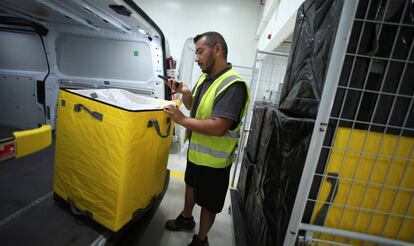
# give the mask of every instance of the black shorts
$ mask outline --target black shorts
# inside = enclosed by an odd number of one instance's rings
[[[214,168],[203,166],[197,165],[187,160],[187,165],[185,175],[185,183],[193,188],[194,192],[194,197],[196,204],[204,208],[206,208],[215,213],[220,213],[223,207],[229,183],[229,176],[231,165],[225,168]]]

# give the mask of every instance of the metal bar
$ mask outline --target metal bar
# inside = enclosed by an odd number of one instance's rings
[[[366,92],[375,93],[379,95],[397,96],[400,97],[407,98],[411,98],[412,96],[402,94],[386,92],[380,92],[372,90],[366,89],[365,90],[357,88],[342,86],[338,86],[338,88],[345,89],[347,89],[351,91],[358,91],[362,92],[362,91]]]
[[[249,108],[246,112],[245,118],[244,119],[244,123],[241,128],[241,136],[239,142],[238,152],[235,160],[236,166],[233,170],[233,173],[231,179],[231,187],[235,187],[239,181],[235,184],[235,178],[237,170],[241,155],[244,155],[244,149],[246,140],[249,134],[251,122],[252,120],[254,104],[259,83],[259,76],[255,80],[255,75],[260,73],[261,70],[257,67],[258,57],[259,50],[256,50],[255,55],[255,63],[253,69],[252,75],[251,90],[251,95]]]
[[[382,215],[390,215],[395,217],[413,219],[414,221],[414,216],[405,215],[389,212],[376,211],[375,209],[370,209],[362,208],[358,206],[353,206],[335,203],[333,202],[320,201],[320,200],[309,199],[308,201],[312,201],[316,203],[329,204],[330,206],[344,208],[351,209],[349,210],[363,211],[367,213],[371,213],[374,214],[374,213]]]
[[[401,191],[408,192],[414,192],[414,189],[397,187],[398,186],[386,185],[382,183],[374,183],[367,181],[358,180],[347,178],[343,178],[340,180],[345,181],[352,182],[356,184],[365,185],[369,183],[371,186],[383,187],[390,189],[395,189],[400,188]],[[315,175],[315,176],[324,177],[336,178],[335,176],[316,174]],[[318,201],[320,200],[309,199],[309,201]],[[325,201],[320,201],[323,202]],[[408,163],[408,160],[407,161]]]
[[[301,222],[306,205],[306,201],[309,194],[320,153],[320,151],[326,131],[324,127],[328,122],[335,95],[335,93],[340,77],[340,71],[336,67],[342,67],[344,61],[345,55],[351,32],[353,20],[356,12],[358,0],[348,0],[343,2],[343,7],[331,55],[330,63],[327,71],[326,80],[321,99],[318,113],[313,131],[312,136],[307,155],[304,168],[301,177],[301,181],[296,195],[294,204],[285,238],[284,245],[294,245],[299,231],[299,225]]]
[[[397,240],[390,239],[382,237],[365,234],[361,233],[346,231],[338,229],[312,225],[302,223],[298,226],[303,230],[315,232],[324,233],[332,235],[356,239],[364,241],[368,241],[376,243],[383,245],[402,246],[412,246],[413,244],[408,242]]]
[[[404,23],[389,22],[385,21],[379,21],[368,19],[355,18],[355,21],[364,22],[375,24],[379,24],[381,23],[393,26],[410,27],[414,27],[414,24]],[[403,13],[405,13],[404,11]]]
[[[232,67],[235,68],[235,67],[238,68],[250,69],[253,70],[253,68],[252,67],[244,66],[236,65],[232,64]]]
[[[342,118],[335,117],[331,117],[330,119],[334,119],[340,121],[352,123],[354,122],[356,123],[365,124],[369,125],[368,122],[355,120],[351,120]],[[407,130],[414,131],[414,128],[410,128],[408,127],[402,128],[404,127],[389,124],[388,127],[390,128],[402,130]],[[370,125],[371,125],[374,126],[384,127],[386,126],[385,124],[375,123],[371,123]],[[324,147],[328,148],[331,146],[325,146]],[[347,150],[350,152],[352,152],[352,150]]]
[[[314,238],[310,238],[309,240],[313,242],[318,242],[323,243],[329,245],[347,246],[352,246],[351,244],[347,244],[335,242],[333,241],[325,240]]]
[[[261,54],[272,55],[282,56],[285,57],[289,57],[289,53],[281,52],[272,52],[268,51],[258,50],[257,52]]]
[[[360,58],[372,58],[378,60],[392,61],[397,62],[412,64],[414,64],[414,61],[409,61],[411,60],[406,61],[401,59],[393,58],[387,58],[375,56],[370,56],[361,54],[351,53],[346,53],[346,55],[353,56]]]
[[[348,150],[341,148],[335,148],[336,151],[341,152],[346,152],[356,154],[363,154],[367,156],[373,156],[377,155],[380,157],[387,157],[385,158],[391,157],[391,155],[376,153],[370,152],[360,151]],[[412,159],[410,158],[394,157],[395,160],[399,160],[406,161]],[[323,146],[324,149],[328,149],[332,150],[334,148],[330,146]],[[320,175],[322,174],[316,173],[314,174],[316,175]],[[401,127],[400,129],[405,129]]]
[[[245,122],[247,115],[247,114],[243,117],[242,121],[241,132],[241,136],[239,140],[237,151],[236,158],[234,161],[233,170],[233,174],[232,174],[230,187],[235,187],[235,179],[237,170],[240,169],[241,165],[239,167],[239,162],[243,161],[242,160],[241,155],[245,154],[244,153],[243,146],[244,140],[246,133],[244,130]]]

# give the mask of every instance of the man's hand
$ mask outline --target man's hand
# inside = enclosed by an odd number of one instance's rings
[[[183,121],[186,117],[180,110],[178,107],[171,105],[164,107],[164,110],[176,123],[182,125]]]
[[[164,81],[169,88],[174,91],[183,94],[190,93],[190,91],[186,85],[182,82],[178,82],[173,78],[169,78],[168,80],[164,80]]]
[[[221,117],[213,117],[209,119],[204,120],[200,120],[188,117],[185,116],[179,109],[179,108],[171,105],[164,107],[164,111],[178,124],[192,131],[203,134],[207,135],[216,136],[223,136],[228,130],[235,121],[225,118]]]
[[[166,85],[173,91],[175,91],[182,94],[182,100],[185,106],[188,110],[190,110],[192,105],[192,97],[190,89],[182,82],[179,83],[178,84],[174,78],[170,78],[166,79],[166,77],[161,76],[159,77],[163,77],[163,79]]]

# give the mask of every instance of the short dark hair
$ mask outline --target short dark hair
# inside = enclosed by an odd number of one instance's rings
[[[227,45],[223,37],[220,33],[216,32],[206,32],[196,36],[193,40],[195,44],[200,38],[206,37],[206,44],[210,47],[212,47],[218,43],[222,46],[223,52],[223,56],[227,61],[227,56],[228,50]]]

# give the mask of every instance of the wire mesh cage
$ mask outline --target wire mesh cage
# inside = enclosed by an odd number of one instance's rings
[[[414,93],[414,56],[413,47],[414,25],[414,2],[409,0],[387,1],[362,0],[354,2],[355,8],[345,1],[344,8],[348,8],[350,34],[349,42],[345,46],[338,84],[331,87],[331,100],[322,101],[328,107],[320,107],[317,119],[309,153],[305,168],[310,178],[304,180],[303,176],[300,190],[297,197],[294,210],[297,214],[291,219],[289,233],[296,239],[298,231],[303,230],[301,236],[306,243],[318,245],[375,245],[379,244],[398,245],[414,245],[414,109],[413,105]],[[338,65],[331,63],[338,60],[332,59],[330,66]],[[321,97],[326,97],[327,88]]]

